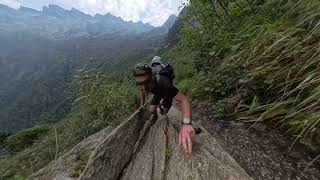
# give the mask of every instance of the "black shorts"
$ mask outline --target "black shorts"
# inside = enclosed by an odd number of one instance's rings
[[[162,76],[161,76],[159,81],[156,83],[155,87],[151,92],[153,93],[153,97],[151,103],[151,105],[159,105],[159,104],[162,99],[162,103],[163,107],[168,109],[172,106],[173,98],[178,94],[179,90],[174,86],[172,82],[168,77]]]
[[[170,109],[172,105],[173,101],[173,98],[163,98],[162,102],[162,106],[167,109]]]

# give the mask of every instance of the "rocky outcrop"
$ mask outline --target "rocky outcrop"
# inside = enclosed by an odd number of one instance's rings
[[[110,127],[108,127],[103,130],[87,138],[81,142],[77,145],[71,150],[63,156],[50,164],[36,173],[30,176],[28,179],[33,180],[47,180],[51,179],[62,180],[75,179],[80,176],[81,173],[85,167],[92,152],[97,146],[99,144],[106,138],[111,131],[112,131]]]
[[[202,128],[203,132],[195,138],[194,150],[192,154],[184,154],[181,148],[178,144],[178,133],[181,116],[179,111],[172,109],[167,116],[162,116],[154,123],[149,113],[145,112],[135,115],[138,118],[132,118],[116,130],[101,144],[97,148],[93,154],[87,167],[80,178],[82,180],[118,179],[123,180],[148,180],[152,179],[159,180],[167,179],[168,180],[191,179],[196,180],[201,179],[206,180],[211,179],[220,180],[244,180],[251,179],[229,154],[225,152],[215,139]]]
[[[156,121],[151,114],[143,110],[134,114],[104,139],[96,148],[92,154],[83,172],[79,178],[81,180],[155,180],[208,180],[212,179],[217,180],[250,180],[251,178],[223,148],[218,143],[204,128],[195,124],[194,126],[202,129],[202,133],[195,137],[193,151],[191,154],[185,154],[178,144],[178,133],[181,123],[181,113],[177,110],[172,108],[167,116],[160,116]],[[55,176],[56,179],[68,179],[68,176]],[[50,176],[50,178],[37,178],[40,179],[55,179]],[[41,176],[31,176],[35,178]]]

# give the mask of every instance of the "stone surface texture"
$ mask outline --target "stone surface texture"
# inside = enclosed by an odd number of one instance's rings
[[[212,180],[248,180],[252,179],[203,127],[196,124],[194,126],[202,129],[202,133],[196,135],[194,141],[193,152],[189,154],[184,153],[181,147],[178,143],[178,134],[181,123],[181,112],[172,107],[170,111],[166,116],[159,116],[156,121],[151,114],[144,110],[136,112],[127,120],[109,134],[95,149],[92,153],[86,167],[78,179],[83,180]],[[41,178],[42,176],[31,176],[36,178],[31,179],[73,179],[62,173],[48,178]],[[42,174],[47,170],[51,167],[42,170]]]

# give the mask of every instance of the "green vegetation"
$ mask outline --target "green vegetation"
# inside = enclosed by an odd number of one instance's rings
[[[0,48],[9,59],[0,58],[1,67],[0,71],[2,82],[12,82],[3,84],[2,98],[0,104],[4,107],[0,111],[0,119],[2,128],[13,131],[27,127],[31,127],[40,122],[48,123],[48,129],[42,133],[37,127],[17,132],[8,138],[9,134],[1,133],[0,154],[0,179],[13,179],[24,178],[44,167],[67,152],[82,140],[108,126],[116,126],[135,110],[138,103],[137,90],[131,78],[131,71],[127,71],[134,64],[150,54],[158,44],[151,38],[145,38],[140,35],[108,35],[97,38],[84,38],[61,40],[53,42],[40,41],[28,34],[23,34],[22,40],[25,44],[17,46],[13,43]],[[25,59],[20,63],[15,63],[13,56],[10,52],[14,53],[17,59]],[[14,41],[16,38],[12,36],[5,36],[8,42]],[[40,69],[35,66],[40,62],[47,68]],[[56,53],[52,54],[45,53],[49,50]],[[25,50],[20,53],[16,53],[21,48]],[[7,78],[11,77],[15,77],[13,82]],[[78,50],[74,49],[75,45],[79,46]],[[29,52],[31,57],[27,56],[25,52]],[[75,173],[79,174],[82,167]],[[24,69],[30,65],[30,69]],[[9,119],[5,118],[8,113]],[[144,51],[147,46],[148,51]],[[32,72],[28,74],[27,70]],[[42,61],[44,59],[49,61]]]
[[[5,144],[9,149],[11,152],[15,152],[20,151],[28,147],[33,144],[35,140],[36,140],[46,133],[49,129],[50,128],[46,125],[38,125],[40,126],[35,126],[31,128],[26,129],[21,131],[6,138],[5,143]]]
[[[106,74],[94,69],[88,70],[81,69],[74,78],[74,90],[78,98],[74,101],[72,110],[66,118],[55,124],[49,126],[37,126],[19,132],[6,138],[5,142],[13,154],[7,154],[0,159],[1,166],[0,171],[0,179],[8,179],[16,177],[24,178],[42,168],[61,156],[85,138],[95,133],[108,126],[116,126],[120,123],[130,114],[135,110],[138,100],[136,89],[134,82],[123,75],[122,71]],[[79,172],[83,168],[79,166]],[[85,164],[80,165],[85,167]]]
[[[0,145],[3,144],[6,138],[11,135],[10,133],[6,132],[0,132]]]
[[[320,76],[320,30],[319,25],[320,13],[320,5],[318,0],[275,0],[253,1],[244,0],[236,1],[227,1],[191,0],[188,10],[184,18],[184,24],[178,36],[181,42],[164,53],[168,58],[173,60],[178,71],[179,86],[191,96],[210,100],[214,104],[211,109],[220,114],[226,115],[233,119],[254,123],[261,122],[269,122],[285,128],[297,138],[294,143],[298,140],[315,150],[319,150],[320,144],[320,118],[319,113],[320,105],[319,101],[320,88],[319,84]]]
[[[73,90],[71,87],[75,71],[85,67],[88,69],[97,67],[104,72],[113,73],[118,70],[122,71],[132,64],[140,60],[144,57],[152,53],[154,46],[159,46],[157,42],[151,38],[140,35],[116,34],[106,34],[106,36],[85,38],[74,38],[54,41],[49,39],[41,38],[36,34],[31,34],[26,32],[12,33],[0,33],[0,52],[0,78],[1,84],[0,97],[0,131],[4,131],[15,132],[23,129],[28,128],[40,123],[51,123],[56,122],[64,118],[69,112],[75,98]],[[149,51],[144,50],[149,47]]]
[[[296,139],[293,143],[300,142],[319,152],[320,145],[320,50],[320,5],[318,0],[237,0],[226,1],[192,0],[183,12],[182,20],[178,21],[169,32],[167,48],[158,50],[162,55],[174,65],[179,88],[191,96],[200,99],[209,99],[213,105],[209,108],[218,114],[228,118],[253,124],[259,122],[271,123],[287,129]],[[60,94],[62,99],[66,93],[68,98],[67,108],[54,108],[52,112],[65,111],[57,114],[67,114],[64,119],[46,128],[39,126],[19,132],[10,136],[4,133],[0,135],[0,142],[12,150],[13,154],[1,156],[0,178],[24,178],[58,158],[73,147],[83,139],[108,126],[116,126],[137,108],[138,103],[137,90],[131,78],[131,72],[127,70],[134,64],[149,54],[134,53],[135,49],[131,48],[130,53],[122,54],[120,58],[113,57],[111,61],[101,65],[104,60],[94,61],[92,65],[86,63],[90,54],[95,54],[94,58],[99,59],[100,55],[94,48],[81,59],[82,64],[72,68],[81,68],[85,63],[89,67],[98,67],[103,70],[92,69],[88,68],[79,70],[73,78],[72,89],[65,84],[71,80],[60,81],[69,92]],[[85,165],[85,161],[74,174],[75,178],[79,175]],[[102,44],[102,40],[93,39],[97,46],[110,44]],[[149,40],[138,46],[144,48]],[[79,64],[76,57],[71,64]],[[171,153],[167,149],[165,157],[169,157]],[[139,40],[134,39],[130,47]],[[68,96],[72,93],[74,97]]]

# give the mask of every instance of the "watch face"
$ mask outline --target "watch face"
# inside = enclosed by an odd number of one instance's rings
[[[191,124],[191,118],[183,118],[183,124]]]

